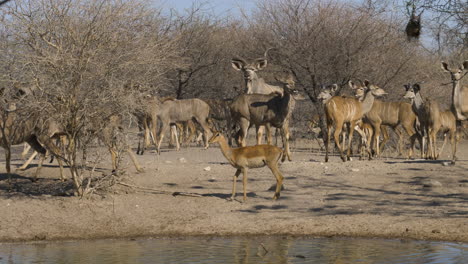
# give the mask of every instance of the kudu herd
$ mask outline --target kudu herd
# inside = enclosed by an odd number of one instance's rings
[[[258,71],[265,69],[268,63],[266,49],[264,56],[250,61],[240,57],[234,57],[231,61],[231,66],[243,74],[244,92],[232,99],[186,99],[164,98],[157,96],[144,96],[139,110],[134,113],[143,136],[143,143],[139,142],[137,153],[142,155],[151,142],[156,146],[157,154],[161,154],[161,146],[166,132],[170,129],[175,141],[177,151],[180,147],[178,132],[184,133],[185,142],[197,133],[203,136],[205,150],[212,143],[218,143],[224,156],[237,171],[234,176],[232,199],[235,195],[237,176],[243,173],[244,201],[246,196],[247,169],[268,166],[276,178],[277,182],[274,199],[279,198],[283,177],[278,168],[278,160],[292,160],[289,140],[290,134],[290,123],[296,102],[294,97],[297,93],[294,79],[291,74],[280,74],[274,79],[282,85],[271,85],[258,76]],[[442,69],[450,74],[452,82],[452,102],[450,110],[441,111],[439,105],[435,100],[425,99],[421,96],[421,83],[409,84],[405,85],[405,98],[412,102],[386,102],[377,98],[387,94],[382,88],[366,80],[348,81],[347,85],[355,92],[353,96],[336,95],[340,87],[336,84],[325,86],[316,99],[321,102],[324,110],[327,131],[323,133],[325,146],[325,162],[329,162],[330,138],[334,140],[343,161],[351,160],[353,135],[356,130],[361,138],[361,157],[367,155],[369,159],[379,157],[388,139],[387,126],[397,134],[399,155],[402,153],[404,131],[408,135],[411,145],[407,157],[413,158],[415,141],[420,141],[421,157],[428,159],[437,159],[446,143],[448,133],[452,147],[452,162],[455,162],[458,138],[457,123],[468,119],[468,86],[462,84],[468,67],[468,61],[464,61],[457,69],[450,69],[445,61],[441,63]],[[11,146],[25,142],[41,155],[35,178],[40,170],[46,151],[57,157],[61,165],[66,159],[53,139],[66,134],[59,124],[51,120],[39,123],[34,119],[18,122],[13,102],[3,102],[1,121],[0,145],[5,149],[7,175],[10,175]],[[113,138],[121,129],[122,119],[116,116],[110,118],[99,138],[108,148],[112,157],[112,169],[117,169],[118,150]],[[283,149],[272,146],[271,127],[280,129]],[[247,146],[248,129],[252,126],[256,127],[256,146]],[[444,133],[444,142],[439,152],[436,144],[438,131]],[[126,149],[134,163],[138,172],[143,170],[128,146]],[[266,128],[267,144],[261,145],[263,128]],[[239,147],[232,148],[232,140],[236,141]]]

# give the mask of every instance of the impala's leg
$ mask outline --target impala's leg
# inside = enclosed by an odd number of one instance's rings
[[[273,200],[277,200],[280,196],[281,186],[282,188],[282,183],[284,178],[280,171],[279,171],[278,167],[277,163],[278,164],[279,159],[267,164],[268,168],[269,167],[276,179],[277,183],[274,196],[273,195]]]
[[[247,198],[246,185],[247,187],[247,168],[242,168],[243,178],[243,201],[245,202]]]
[[[233,181],[232,194],[230,198],[231,200],[235,200],[234,199],[236,195],[236,184],[238,177],[241,173],[242,171],[241,169],[237,169],[237,170],[234,176],[233,177]]]

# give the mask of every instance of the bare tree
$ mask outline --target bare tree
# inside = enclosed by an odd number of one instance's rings
[[[141,97],[144,91],[154,89],[154,84],[164,83],[166,72],[176,66],[177,53],[171,39],[166,35],[167,26],[157,11],[150,9],[145,1],[135,0],[113,1],[97,0],[68,1],[54,0],[44,0],[34,1],[24,0],[16,2],[5,9],[4,29],[13,44],[12,56],[17,58],[14,67],[10,67],[10,75],[33,86],[35,90],[35,101],[33,105],[40,106],[45,116],[52,116],[64,126],[68,139],[65,154],[78,195],[83,196],[91,190],[91,178],[85,177],[90,162],[85,155],[103,130],[112,116],[117,115],[125,118],[138,108],[135,98]],[[141,85],[128,85],[129,81]]]

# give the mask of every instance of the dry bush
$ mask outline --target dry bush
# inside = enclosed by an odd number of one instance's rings
[[[71,172],[78,195],[84,195],[90,188],[90,178],[85,178],[85,172],[89,163],[81,154],[91,147],[104,128],[109,127],[110,117],[117,115],[123,117],[130,116],[138,106],[137,100],[145,91],[165,82],[165,73],[177,66],[178,53],[169,37],[165,35],[165,21],[143,1],[136,0],[112,1],[101,0],[97,1],[89,0],[72,1],[50,0],[28,1],[17,1],[1,11],[5,13],[4,30],[13,46],[11,51],[16,60],[10,72],[10,78],[16,81],[26,82],[34,91],[34,96],[29,98],[34,106],[28,111],[37,112],[37,106],[41,108],[40,117],[42,121],[50,118],[58,121],[65,129],[68,139],[65,156]],[[120,126],[114,126],[113,130],[120,130]]]

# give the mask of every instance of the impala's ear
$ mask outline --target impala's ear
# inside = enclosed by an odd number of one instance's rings
[[[245,62],[241,60],[235,58],[231,60],[231,64],[234,69],[240,71],[241,71],[245,65]]]
[[[466,69],[468,70],[468,60],[465,60],[460,67],[461,70]]]
[[[368,87],[370,83],[369,80],[365,79],[364,81],[364,85],[367,87]]]
[[[352,83],[351,79],[348,83],[348,84],[351,89],[355,89],[355,85],[353,81]]]
[[[408,91],[410,87],[410,84],[405,84],[403,85],[406,91]]]
[[[441,67],[444,71],[449,72],[450,72],[448,68],[448,64],[447,63],[442,61],[441,63]]]
[[[413,85],[413,88],[415,92],[419,92],[421,89],[421,88],[420,84],[417,83]]]

